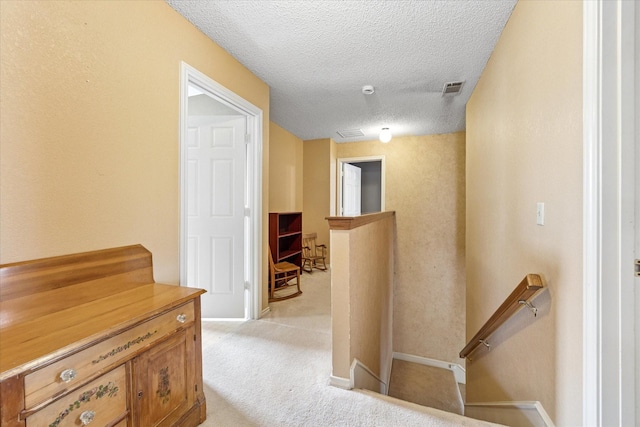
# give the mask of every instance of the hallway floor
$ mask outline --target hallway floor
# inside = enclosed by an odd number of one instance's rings
[[[345,390],[328,385],[331,372],[331,328],[330,273],[316,271],[312,274],[303,274],[301,284],[303,294],[292,299],[271,303],[271,311],[258,321],[224,322],[203,321],[203,368],[205,393],[207,400],[207,419],[202,426],[323,426],[414,426],[419,427],[460,426],[486,426],[492,424],[385,396],[364,390]]]

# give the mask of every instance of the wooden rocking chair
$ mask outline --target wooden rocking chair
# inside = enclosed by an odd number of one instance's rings
[[[321,270],[327,270],[325,259],[326,259],[326,245],[316,243],[317,237],[317,233],[310,233],[302,235],[302,270],[312,273],[314,267]]]
[[[293,263],[285,262],[274,263],[270,248],[269,251],[270,280],[269,285],[270,289],[269,298],[269,302],[283,300],[295,297],[303,293],[300,288],[300,268]],[[279,296],[275,293],[293,286],[297,286],[297,292]],[[295,283],[288,283],[295,278]]]

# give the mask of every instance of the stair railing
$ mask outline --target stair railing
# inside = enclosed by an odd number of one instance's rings
[[[541,276],[537,274],[527,274],[525,277],[494,313],[489,319],[466,345],[459,354],[460,358],[467,358],[477,348],[482,345],[490,349],[490,345],[487,340],[501,325],[518,312],[522,307],[528,307],[536,317],[537,309],[531,304],[531,300],[541,292],[544,287],[543,280]]]

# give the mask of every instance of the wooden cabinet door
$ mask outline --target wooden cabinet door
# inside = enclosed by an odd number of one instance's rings
[[[193,326],[185,330],[179,330],[164,342],[160,343],[141,355],[133,361],[134,376],[134,397],[136,409],[134,413],[134,425],[147,427],[158,426],[171,426],[193,405],[195,393],[193,346]]]

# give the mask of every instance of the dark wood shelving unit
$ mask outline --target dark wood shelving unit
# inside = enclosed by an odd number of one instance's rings
[[[269,244],[272,254],[275,263],[286,261],[294,264],[300,267],[302,264],[302,214],[299,212],[273,212],[269,214]]]

